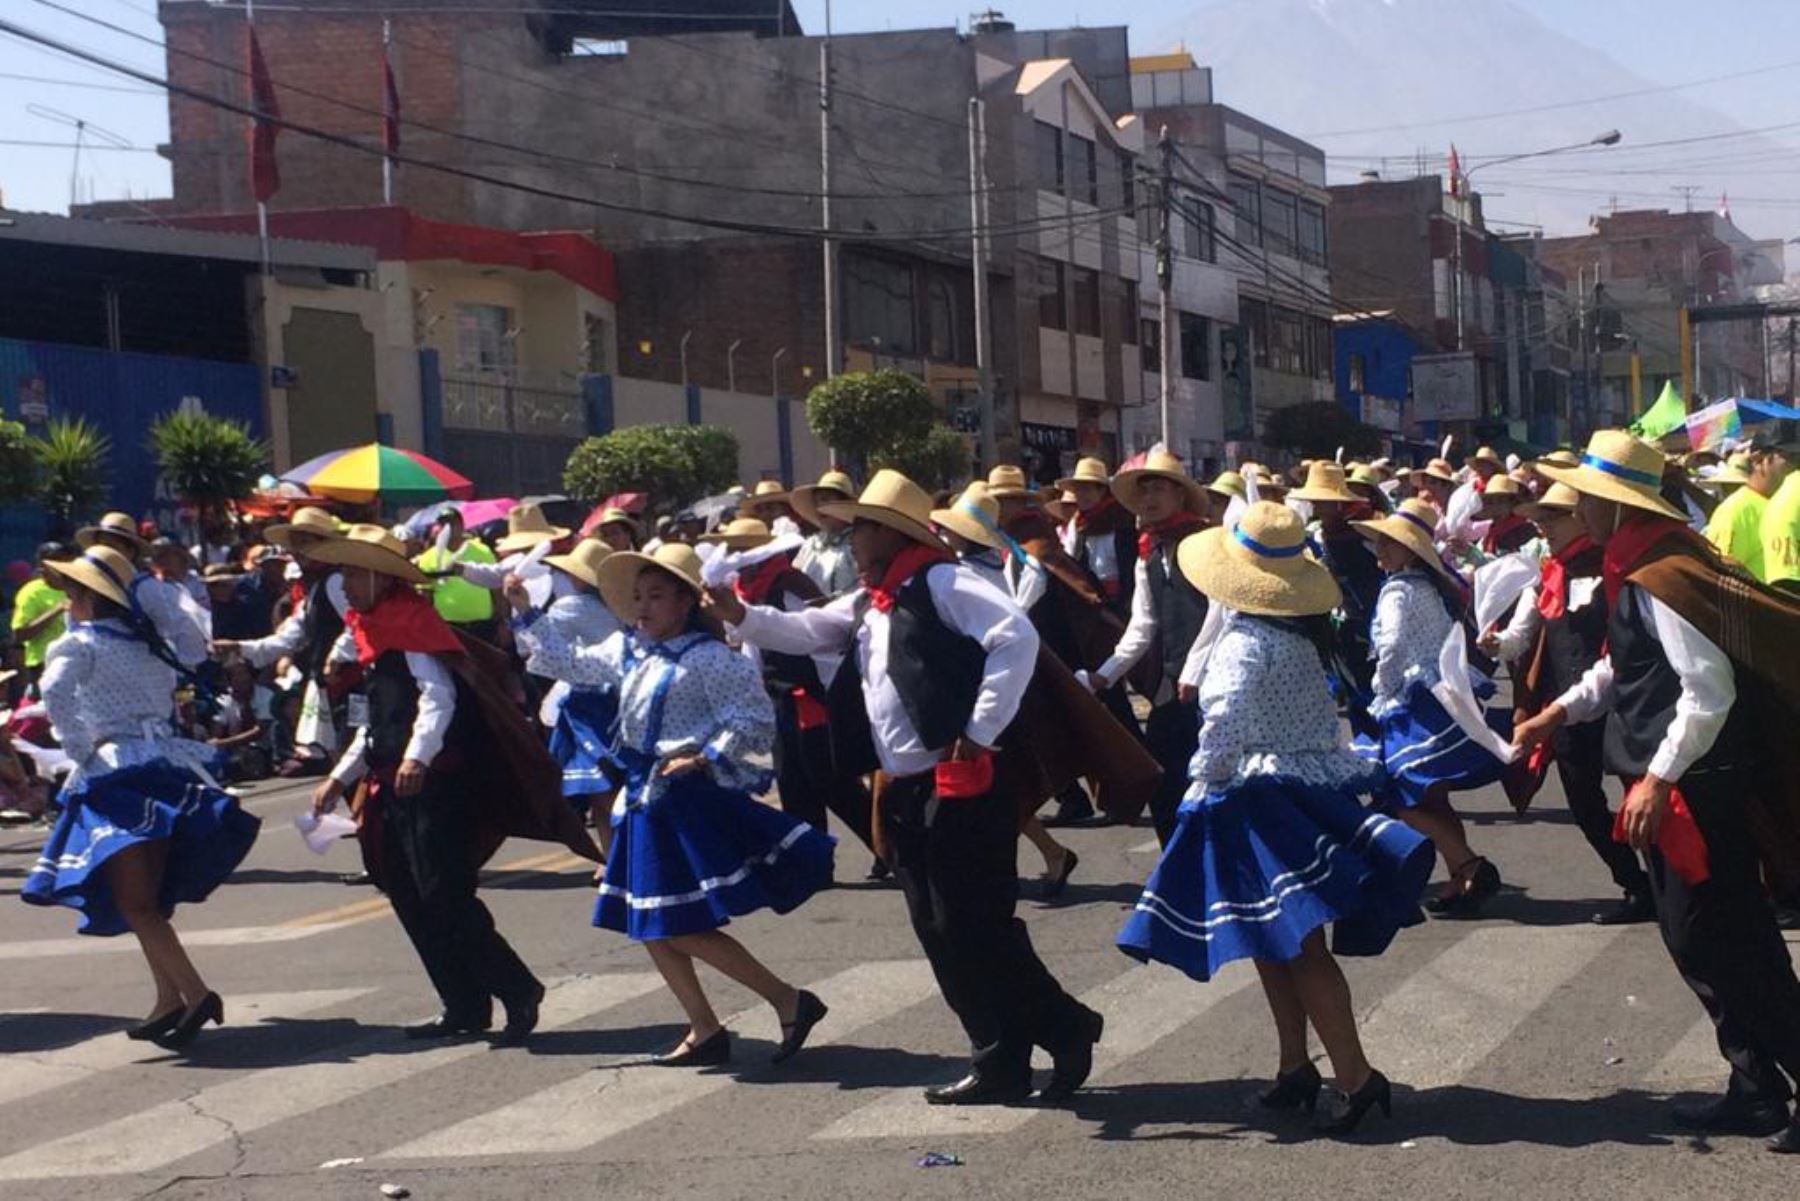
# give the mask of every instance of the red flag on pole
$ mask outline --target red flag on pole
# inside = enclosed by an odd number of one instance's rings
[[[383,50],[384,96],[383,121],[384,147],[386,154],[393,156],[399,153],[401,146],[401,104],[388,45],[384,41]]]
[[[275,145],[281,115],[272,80],[253,27],[247,27],[250,64],[251,106],[258,116],[253,118],[249,134],[252,194],[258,203],[265,203],[279,190],[281,183]]]
[[[1447,165],[1449,179],[1449,192],[1452,197],[1458,197],[1460,193],[1460,167],[1458,154],[1452,142]]]

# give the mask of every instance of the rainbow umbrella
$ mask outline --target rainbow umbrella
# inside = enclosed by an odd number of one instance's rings
[[[422,504],[445,499],[472,499],[475,489],[471,481],[421,453],[372,443],[357,447],[335,451],[314,458],[283,474],[281,480],[303,485],[312,493],[355,502],[381,501],[393,504]]]

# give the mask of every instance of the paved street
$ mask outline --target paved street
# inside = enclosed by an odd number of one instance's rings
[[[305,791],[262,788],[247,802],[266,824],[246,867],[205,906],[180,916],[191,949],[225,999],[229,1026],[207,1033],[185,1061],[125,1040],[120,1028],[148,1007],[147,976],[130,940],[77,940],[70,914],[0,905],[0,1197],[367,1198],[394,1181],[418,1198],[983,1196],[1116,1197],[1160,1194],[1331,1197],[1787,1195],[1794,1168],[1750,1140],[1695,1141],[1668,1124],[1664,1098],[1723,1084],[1708,1025],[1668,965],[1652,926],[1603,931],[1586,919],[1609,885],[1551,792],[1531,822],[1514,822],[1496,792],[1476,803],[1474,843],[1502,867],[1510,887],[1482,922],[1429,924],[1404,933],[1384,959],[1346,962],[1372,1057],[1398,1084],[1396,1116],[1349,1145],[1309,1139],[1303,1120],[1263,1115],[1250,1102],[1273,1069],[1273,1036],[1248,964],[1203,987],[1160,967],[1137,968],[1111,947],[1112,935],[1154,857],[1146,828],[1072,831],[1083,865],[1062,904],[1022,906],[1039,948],[1067,985],[1109,1018],[1093,1084],[1072,1111],[928,1109],[916,1091],[958,1071],[958,1034],[908,931],[897,892],[859,883],[866,861],[859,848],[840,854],[840,887],[785,919],[760,915],[733,928],[777,969],[816,989],[834,1008],[806,1055],[779,1070],[762,1066],[776,1033],[773,1016],[715,976],[707,984],[740,1038],[731,1072],[699,1073],[651,1068],[645,1058],[680,1037],[679,1012],[636,946],[588,927],[588,873],[562,852],[514,842],[497,856],[484,892],[501,925],[551,988],[541,1033],[528,1051],[405,1044],[395,1027],[433,1012],[425,981],[383,900],[336,878],[355,864],[350,846],[316,859],[287,824]],[[13,895],[38,838],[15,830],[0,840],[0,874]],[[966,1166],[921,1170],[914,1161],[928,1150],[961,1154]]]

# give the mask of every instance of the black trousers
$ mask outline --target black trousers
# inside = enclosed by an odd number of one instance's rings
[[[386,787],[381,797],[381,877],[383,886],[449,1017],[483,1023],[491,1017],[493,997],[507,1003],[525,999],[538,989],[539,983],[495,927],[491,914],[477,895],[477,870],[470,844],[470,802],[465,793],[439,772],[430,772],[421,793],[404,799]]]
[[[1732,1068],[1731,1093],[1783,1102],[1793,1094],[1792,1082],[1800,1082],[1800,984],[1760,878],[1759,861],[1743,810],[1743,797],[1750,780],[1744,771],[1690,771],[1679,784],[1707,845],[1711,878],[1693,887],[1683,882],[1656,852],[1651,851],[1649,876],[1664,941],[1683,977],[1714,1023],[1721,1052]]]
[[[1166,846],[1174,831],[1178,809],[1189,784],[1189,766],[1196,749],[1199,729],[1199,715],[1195,704],[1172,700],[1151,709],[1145,725],[1144,738],[1148,750],[1163,770],[1163,776],[1150,802],[1151,815],[1159,843]]]
[[[791,698],[775,697],[777,721],[773,757],[781,809],[824,832],[828,829],[827,812],[834,814],[867,847],[873,848],[871,799],[859,776],[836,771],[829,726],[818,726],[804,731],[800,728]]]
[[[1014,914],[1018,890],[1016,867],[1018,814],[1012,801],[993,792],[978,798],[939,799],[930,774],[890,782],[882,801],[882,821],[915,933],[930,963],[942,993],[961,1023],[971,1044],[974,1070],[985,1078],[1006,1082],[1028,1078],[1032,1048],[1039,1045],[1056,1054],[1089,1036],[1092,1012],[1068,995],[1037,956],[1024,924]]]
[[[1650,882],[1635,852],[1612,837],[1613,821],[1604,788],[1606,775],[1603,762],[1604,720],[1566,727],[1558,732],[1554,756],[1568,806],[1586,840],[1604,863],[1618,887],[1634,897],[1649,896]]]

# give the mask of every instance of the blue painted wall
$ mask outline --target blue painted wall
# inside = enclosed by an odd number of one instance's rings
[[[1416,348],[1412,338],[1402,326],[1390,321],[1375,319],[1351,324],[1338,324],[1334,329],[1334,381],[1336,398],[1355,416],[1361,418],[1362,393],[1350,388],[1350,360],[1352,355],[1361,355],[1364,363],[1364,392],[1383,398],[1404,400],[1410,393],[1410,367]]]

